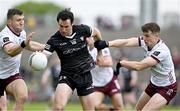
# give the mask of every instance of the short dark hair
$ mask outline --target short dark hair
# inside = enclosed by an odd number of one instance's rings
[[[153,33],[159,33],[160,32],[160,28],[158,24],[156,23],[151,22],[151,23],[144,24],[141,28],[142,32],[146,32],[151,31]]]
[[[57,21],[58,23],[60,19],[63,20],[71,19],[70,20],[72,24],[74,21],[74,16],[72,12],[71,12],[69,8],[68,8],[64,9],[64,10],[59,12],[57,16]]]
[[[7,15],[7,19],[11,19],[14,15],[23,15],[23,11],[22,11],[18,9],[9,9]]]

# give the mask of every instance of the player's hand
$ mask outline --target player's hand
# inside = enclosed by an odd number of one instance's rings
[[[94,46],[99,50],[103,49],[107,47],[109,47],[109,42],[104,40],[97,40],[96,42],[95,40]]]
[[[29,46],[30,42],[31,41],[33,36],[35,33],[36,32],[31,32],[31,33],[27,35],[25,42],[25,45],[28,46]]]
[[[115,73],[117,74],[114,75],[119,75],[119,68],[121,68],[121,63],[119,61],[116,65],[116,69]]]

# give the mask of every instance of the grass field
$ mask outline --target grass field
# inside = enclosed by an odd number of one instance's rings
[[[48,109],[48,103],[42,102],[34,102],[32,103],[26,103],[25,106],[24,111],[51,111],[49,107]],[[70,103],[66,106],[65,111],[82,111],[82,108],[80,104],[76,103],[77,104],[73,103]],[[164,108],[160,111],[180,111],[180,107],[175,107],[169,106]],[[13,103],[9,103],[8,107],[8,111],[12,111]],[[132,109],[130,109],[126,111],[130,111],[130,110],[132,111]]]
[[[42,102],[34,102],[32,103],[26,103],[25,106],[24,111],[51,111],[49,107],[48,108],[48,103]],[[72,103],[74,104],[68,104],[65,109],[65,111],[82,111],[82,109],[81,105],[77,103],[78,104]],[[12,102],[8,104],[8,111],[12,111],[13,103]]]
[[[51,111],[47,104],[48,103],[42,102],[35,102],[31,103],[26,103],[25,106],[24,111]],[[76,103],[70,103],[66,106],[65,111],[82,111],[82,108],[80,104]],[[180,111],[180,105],[179,107],[175,107],[169,106],[164,108],[160,111]],[[11,103],[13,102],[9,103],[8,107],[8,111],[12,111],[13,103]],[[127,111],[129,111],[128,109]]]

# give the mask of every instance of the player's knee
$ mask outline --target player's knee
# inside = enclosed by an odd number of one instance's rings
[[[28,98],[28,95],[26,94],[22,94],[18,96],[17,95],[16,101],[20,103],[24,103]]]

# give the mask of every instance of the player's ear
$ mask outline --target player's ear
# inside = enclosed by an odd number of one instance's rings
[[[12,21],[10,20],[12,19],[8,19],[7,21],[7,25],[10,25]]]

